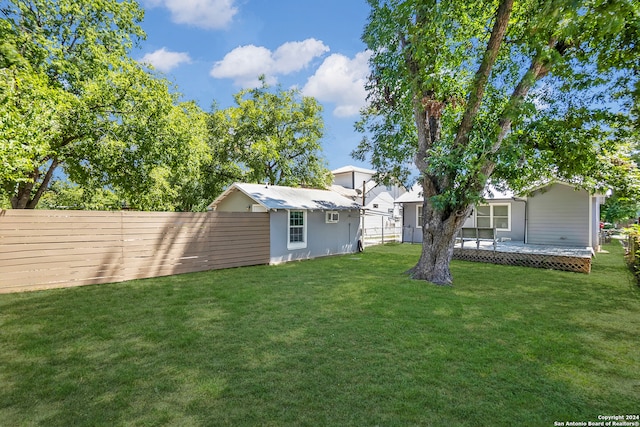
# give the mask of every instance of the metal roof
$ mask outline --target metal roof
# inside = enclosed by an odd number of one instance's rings
[[[359,204],[333,191],[315,189],[299,188],[259,184],[235,183],[208,206],[213,209],[225,198],[233,192],[240,191],[268,210],[289,209],[314,210],[355,210],[360,208]]]
[[[415,184],[409,192],[405,193],[396,199],[394,203],[410,203],[423,202],[422,188],[419,184]],[[515,195],[512,191],[508,190],[504,191],[500,191],[492,186],[488,186],[483,193],[483,197],[485,201],[513,199]]]
[[[358,190],[347,188],[343,186],[335,184],[334,184],[330,186],[331,191],[332,191],[352,200],[356,200],[361,197],[361,192],[358,191]]]
[[[374,170],[368,169],[351,165],[348,165],[331,171],[334,175],[337,174],[351,172],[356,172],[373,175],[377,172]]]

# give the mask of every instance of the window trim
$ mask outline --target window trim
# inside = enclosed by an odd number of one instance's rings
[[[422,215],[420,214],[420,210],[423,209],[423,205],[419,203],[419,204],[416,205],[416,228],[422,228],[422,221],[420,221],[420,219]]]
[[[491,226],[497,230],[495,231],[511,231],[512,226],[512,222],[511,203],[491,203],[487,204],[478,205],[474,211],[476,228],[478,225],[478,217],[477,213],[478,211],[477,207],[484,206],[489,206],[490,210],[490,214],[489,217]],[[495,223],[494,206],[507,206],[508,211],[507,212],[507,218],[508,228],[502,228],[494,227]]]
[[[287,210],[287,250],[303,249],[307,247],[307,210]],[[303,236],[302,234],[303,242],[291,242],[291,228],[292,230],[291,221],[291,214],[300,212],[303,214],[302,220],[303,220],[302,228],[303,230]],[[298,225],[293,227],[299,227]]]
[[[339,212],[337,211],[327,211],[325,214],[325,222],[333,224],[334,223],[338,223],[339,221]],[[335,220],[334,218],[335,215]]]

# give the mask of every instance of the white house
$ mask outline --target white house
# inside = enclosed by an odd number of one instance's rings
[[[503,193],[489,190],[485,195],[485,203],[477,205],[463,227],[495,227],[498,240],[507,240],[529,244],[589,248],[597,249],[599,228],[600,206],[605,200],[605,194],[593,194],[567,183],[555,182],[530,190],[527,196],[518,197],[512,193]],[[403,206],[404,219],[403,242],[422,242],[421,223],[422,197],[417,187],[397,200]]]
[[[268,212],[270,219],[270,263],[275,264],[289,261],[313,258],[323,256],[355,252],[359,250],[360,232],[360,204],[333,191],[257,184],[235,183],[208,206],[213,210],[227,212]]]
[[[400,185],[381,185],[373,179],[376,171],[349,165],[332,171],[334,177],[332,190],[337,192],[358,202],[363,208],[363,220],[362,224],[364,240],[377,241],[383,234],[390,238],[399,233],[402,226],[401,206],[395,202],[402,194],[406,193],[406,189]]]

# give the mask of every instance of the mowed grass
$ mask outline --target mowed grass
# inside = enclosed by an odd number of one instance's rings
[[[455,287],[440,287],[410,279],[402,273],[418,261],[419,245],[374,246],[363,253],[273,266],[241,268],[105,285],[0,296],[0,425],[85,426],[150,425],[207,426],[241,425],[374,426],[551,426],[556,421],[598,421],[598,415],[636,414],[640,409],[640,294],[624,264],[620,245],[607,246],[611,254],[598,254],[591,275],[454,261]]]

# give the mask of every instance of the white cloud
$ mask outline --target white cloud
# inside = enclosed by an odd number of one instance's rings
[[[289,42],[285,43],[276,49],[272,56],[274,61],[274,71],[285,74],[301,70],[311,62],[316,57],[318,57],[330,50],[328,46],[324,45],[321,41],[312,38],[299,42]]]
[[[235,0],[143,0],[144,4],[149,7],[166,7],[171,13],[172,21],[179,24],[187,24],[206,29],[220,29],[224,28],[232,21],[233,17],[238,11],[234,4]]]
[[[283,75],[298,71],[308,66],[311,61],[330,49],[320,41],[312,38],[299,42],[286,42],[273,52],[265,47],[252,45],[241,46],[226,54],[222,60],[215,63],[209,74],[215,78],[229,78],[234,80],[234,84],[243,87],[251,87],[259,85],[258,76],[263,74],[267,77],[267,81],[272,84],[275,80],[275,76],[279,74]]]
[[[271,51],[263,47],[259,47],[254,45],[248,45],[239,47],[226,54],[224,58],[220,61],[216,62],[211,71],[210,75],[215,78],[229,78],[233,79],[235,84],[242,87],[255,86],[258,84],[258,76],[266,73],[273,68],[273,61]]]
[[[368,61],[371,55],[370,51],[359,52],[353,59],[340,54],[331,54],[308,80],[302,91],[303,95],[312,96],[321,101],[333,102],[337,105],[332,114],[339,117],[355,116],[366,103],[366,93],[365,86],[369,72]]]
[[[184,52],[175,52],[167,51],[164,47],[151,53],[144,54],[144,57],[139,60],[139,62],[152,65],[155,68],[166,73],[183,63],[191,63],[191,59],[188,53]]]

